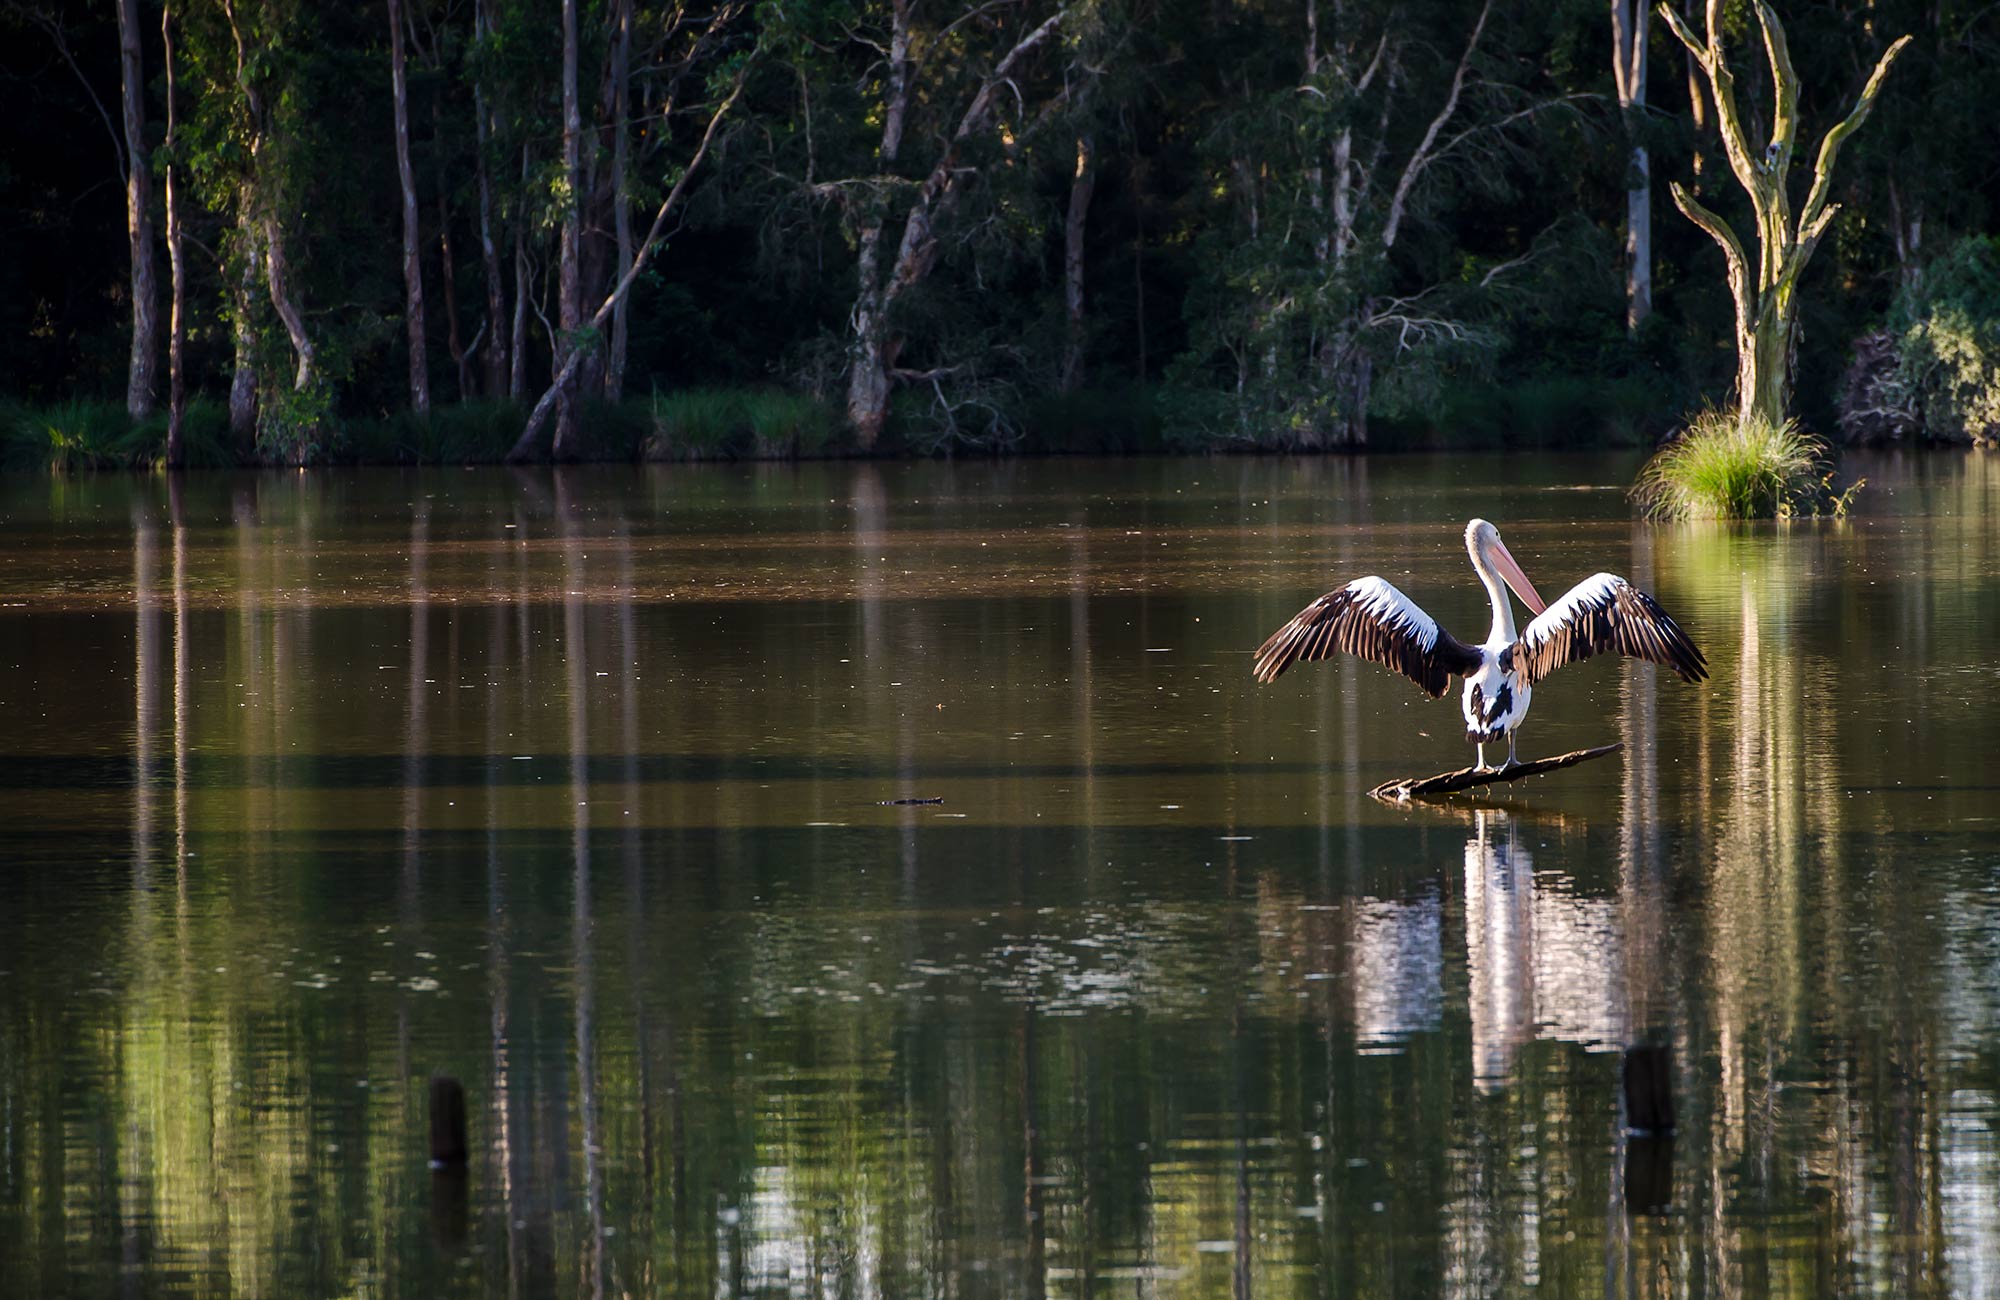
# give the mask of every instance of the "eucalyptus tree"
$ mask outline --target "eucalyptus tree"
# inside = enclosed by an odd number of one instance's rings
[[[1798,330],[1798,284],[1806,265],[1841,208],[1831,201],[1833,168],[1843,144],[1868,117],[1892,64],[1912,38],[1901,36],[1882,53],[1851,111],[1821,139],[1808,192],[1794,221],[1788,184],[1798,129],[1800,83],[1781,23],[1764,0],[1753,3],[1771,73],[1772,103],[1769,141],[1761,151],[1753,149],[1735,93],[1735,77],[1724,56],[1721,0],[1707,0],[1704,31],[1699,33],[1669,4],[1659,10],[1700,67],[1707,82],[1726,159],[1753,212],[1758,255],[1754,269],[1733,226],[1678,182],[1670,187],[1678,209],[1716,242],[1724,254],[1733,305],[1739,418],[1784,423],[1790,396],[1790,377]]]
[[[1259,11],[1273,31],[1244,34],[1256,64],[1223,62],[1204,148],[1208,192],[1221,197],[1188,306],[1192,344],[1172,372],[1186,415],[1209,435],[1226,432],[1264,444],[1308,447],[1365,445],[1378,367],[1407,369],[1440,352],[1482,342],[1471,304],[1521,258],[1474,259],[1437,244],[1431,226],[1455,201],[1481,193],[1498,196],[1526,126],[1568,97],[1535,96],[1522,80],[1517,61],[1499,56],[1494,1],[1415,4],[1306,0]]]
[[[247,141],[248,165],[241,178],[238,200],[249,237],[255,240],[271,305],[282,324],[295,361],[291,404],[262,403],[258,441],[278,459],[297,459],[314,444],[325,409],[317,364],[318,354],[292,275],[290,219],[299,207],[292,127],[298,110],[271,54],[295,34],[288,30],[297,14],[274,0],[221,0],[234,50],[241,134]]]
[[[960,371],[956,358],[939,358],[923,370],[902,365],[907,339],[900,326],[906,302],[931,274],[968,198],[994,172],[1018,167],[1024,145],[1067,99],[1067,88],[1046,66],[1072,9],[1044,0],[989,0],[930,10],[911,0],[863,1],[816,18],[832,36],[791,28],[803,120],[817,80],[841,93],[838,115],[821,102],[818,134],[808,123],[800,140],[805,155],[797,192],[834,206],[853,251],[855,286],[847,343],[846,410],[860,448],[874,448],[887,422],[891,391],[902,382],[940,385]],[[818,169],[829,164],[851,170],[823,178]]]
[[[183,200],[185,167],[178,164],[173,155],[179,143],[173,27],[173,0],[164,0],[162,7],[162,60],[165,77],[167,136],[165,142],[166,163],[164,181],[166,235],[169,258],[171,292],[169,326],[169,410],[165,460],[168,468],[178,468],[185,462],[184,423],[186,408],[187,267]]]
[[[137,0],[117,0],[121,79],[132,320],[132,333],[126,404],[134,420],[150,415],[153,406],[158,333],[157,290],[154,259],[149,152],[144,129],[145,90]]]
[[[1626,184],[1626,284],[1628,329],[1636,331],[1652,311],[1652,255],[1650,158],[1638,131],[1647,96],[1648,0],[1611,0],[1614,83],[1629,147]]]
[[[673,176],[643,237],[632,248],[630,262],[586,318],[579,298],[558,345],[550,382],[531,409],[507,459],[518,462],[535,454],[550,416],[573,404],[580,373],[614,314],[626,300],[666,237],[669,219],[679,211],[688,188],[710,154],[720,128],[741,97],[756,56],[755,40],[739,33],[744,6],[726,3],[693,16],[684,0],[677,0],[667,43],[679,51],[683,76],[707,88],[715,97],[706,105],[706,124],[692,137],[687,153],[658,159],[660,168]],[[581,179],[581,117],[574,90],[573,50],[565,38],[564,183]],[[582,290],[571,239],[565,236],[561,295]],[[674,131],[685,108],[670,92],[662,108],[661,135]],[[559,424],[554,451],[558,458],[575,454],[575,441],[566,443]],[[568,191],[574,208],[576,185]]]
[[[426,313],[420,255],[420,225],[415,176],[411,158],[404,3],[400,0],[388,0],[387,9],[390,39],[394,142],[401,201],[402,243],[402,267],[406,293],[405,320],[408,349],[410,407],[420,415],[429,412],[430,398],[426,344]]]

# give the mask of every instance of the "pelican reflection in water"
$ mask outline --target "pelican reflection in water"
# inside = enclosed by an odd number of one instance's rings
[[[1484,1092],[1506,1084],[1521,1045],[1538,1038],[1576,1043],[1593,1052],[1623,1049],[1630,1029],[1625,992],[1625,935],[1617,901],[1588,898],[1537,884],[1532,854],[1521,842],[1520,824],[1499,810],[1474,811],[1475,829],[1464,848],[1466,936],[1474,1084]]]

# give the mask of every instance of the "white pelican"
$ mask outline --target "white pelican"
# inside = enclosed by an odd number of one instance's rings
[[[1388,667],[1417,683],[1433,699],[1444,696],[1450,675],[1464,676],[1463,708],[1468,742],[1477,745],[1478,767],[1486,769],[1484,744],[1506,738],[1509,767],[1516,762],[1517,731],[1528,711],[1533,686],[1557,668],[1607,650],[1670,667],[1690,683],[1707,678],[1707,663],[1701,651],[1651,597],[1614,574],[1599,573],[1577,584],[1552,606],[1542,600],[1490,522],[1473,518],[1466,530],[1467,551],[1493,605],[1493,624],[1484,644],[1469,646],[1444,631],[1421,607],[1379,576],[1362,577],[1317,598],[1261,645],[1255,657],[1255,676],[1264,683],[1275,679],[1297,660],[1323,660],[1343,651]],[[1519,636],[1506,588],[1510,587],[1536,615]]]

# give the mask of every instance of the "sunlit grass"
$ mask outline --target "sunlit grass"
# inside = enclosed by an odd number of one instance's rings
[[[1744,519],[1826,514],[1844,516],[1861,481],[1837,493],[1832,490],[1827,446],[1790,420],[1779,423],[1712,409],[1696,414],[1685,431],[1652,457],[1641,472],[1632,494],[1650,517],[1661,519]]]

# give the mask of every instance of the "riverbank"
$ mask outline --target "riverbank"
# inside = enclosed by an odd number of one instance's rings
[[[1203,428],[1186,414],[1191,404],[1169,387],[1129,385],[1018,397],[1003,406],[975,411],[941,409],[915,388],[899,393],[890,424],[874,448],[860,449],[837,401],[776,387],[695,388],[585,406],[578,460],[611,462],[1027,455],[1210,454],[1247,451],[1421,450],[1648,446],[1669,431],[1683,402],[1651,379],[1558,376],[1499,385],[1468,382],[1446,390],[1426,413],[1374,413],[1365,447],[1334,445],[1298,429]],[[408,412],[336,415],[300,457],[263,456],[252,440],[231,434],[224,405],[206,397],[189,404],[184,433],[188,466],[213,468],[285,463],[315,465],[500,463],[507,458],[525,421],[527,404],[506,400],[478,400],[439,405],[423,418]],[[0,468],[61,472],[152,467],[164,462],[167,420],[163,411],[134,423],[120,402],[81,398],[47,406],[0,400]],[[537,460],[552,459],[546,440]]]

